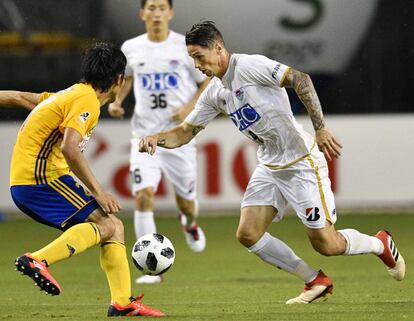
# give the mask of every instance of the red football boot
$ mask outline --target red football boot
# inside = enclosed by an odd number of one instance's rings
[[[117,316],[143,316],[162,317],[166,315],[161,311],[148,306],[141,303],[141,300],[144,295],[143,294],[136,298],[130,297],[131,303],[125,306],[122,306],[116,302],[112,302],[109,307],[107,317]]]
[[[62,290],[60,286],[57,282],[51,275],[46,264],[44,262],[36,260],[30,253],[25,253],[25,254],[17,258],[15,262],[16,269],[34,280],[35,284],[48,294],[55,295],[59,295]]]
[[[333,285],[331,280],[320,270],[317,276],[314,280],[310,282],[305,284],[305,287],[302,293],[298,296],[287,301],[286,304],[306,304],[310,303],[319,298],[324,297],[328,294],[333,294]]]

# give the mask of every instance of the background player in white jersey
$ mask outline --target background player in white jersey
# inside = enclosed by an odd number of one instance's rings
[[[259,145],[258,154],[259,163],[251,177],[241,205],[241,215],[236,237],[242,244],[266,262],[301,278],[306,284],[303,292],[298,296],[287,301],[287,304],[306,304],[333,291],[332,281],[321,270],[317,271],[296,255],[288,245],[266,232],[271,222],[282,220],[287,203],[291,204],[304,225],[313,248],[324,256],[374,253],[383,261],[391,275],[397,280],[403,280],[405,273],[405,263],[388,232],[380,231],[374,236],[363,234],[353,229],[335,230],[336,212],[333,194],[331,190],[326,159],[339,156],[342,146],[325,126],[321,106],[309,75],[260,55],[231,54],[226,50],[222,36],[213,22],[205,21],[193,26],[186,36],[187,50],[194,60],[197,68],[207,75],[214,77],[198,101],[194,110],[181,125],[168,131],[143,138],[140,143],[140,150],[153,154],[157,146],[175,148],[187,143],[220,112],[226,113],[241,132]],[[315,138],[304,131],[294,118],[286,91],[283,87],[292,87],[305,106],[311,118],[315,132]]]
[[[197,211],[196,190],[196,148],[193,143],[175,150],[167,150],[154,156],[138,153],[138,138],[172,128],[182,121],[193,108],[198,97],[207,84],[208,80],[203,74],[194,67],[194,63],[187,53],[184,36],[169,29],[169,23],[173,16],[172,0],[141,0],[141,8],[139,15],[145,23],[147,33],[126,41],[121,48],[127,57],[126,84],[113,104],[109,105],[109,111],[112,116],[121,116],[125,113],[121,104],[134,86],[135,107],[132,119],[132,139],[130,161],[130,168],[133,179],[133,192],[136,197],[136,209],[134,215],[135,232],[137,238],[148,233],[156,232],[153,210],[154,195],[163,173],[174,187],[176,200],[180,214],[180,219],[187,243],[193,252],[202,252],[205,247],[205,237],[203,232],[196,222]],[[156,283],[162,280],[160,276],[144,276],[137,278],[137,283]]]

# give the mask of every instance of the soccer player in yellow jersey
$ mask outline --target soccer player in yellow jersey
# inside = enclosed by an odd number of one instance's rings
[[[98,121],[101,106],[114,100],[119,90],[123,86],[126,59],[121,50],[108,43],[98,43],[87,49],[83,57],[81,71],[82,77],[81,82],[55,94],[47,93],[40,94],[6,91],[0,93],[0,103],[8,103],[24,105],[28,109],[36,105],[20,128],[12,157],[10,175],[11,195],[18,208],[36,221],[64,231],[59,237],[40,250],[22,255],[16,259],[15,264],[17,269],[34,280],[41,289],[53,295],[61,294],[61,288],[55,279],[50,274],[48,267],[57,262],[71,257],[97,244],[101,244],[101,266],[107,277],[111,294],[111,303],[108,310],[108,316],[164,316],[163,312],[144,305],[140,301],[142,297],[135,298],[131,297],[131,284],[129,267],[124,244],[124,230],[122,222],[114,215],[121,210],[121,205],[115,197],[105,191],[96,179],[82,153],[86,143]],[[85,185],[86,189],[74,180],[72,173]]]

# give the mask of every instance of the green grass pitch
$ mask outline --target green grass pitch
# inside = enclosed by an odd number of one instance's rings
[[[176,249],[176,263],[165,275],[165,283],[140,286],[133,284],[133,294],[145,293],[144,303],[163,310],[169,316],[164,320],[191,321],[295,320],[306,321],[366,320],[385,321],[414,320],[414,277],[410,268],[414,258],[413,242],[414,215],[384,214],[380,215],[346,215],[339,218],[337,228],[353,227],[372,235],[382,228],[387,228],[394,236],[400,251],[405,257],[408,268],[405,281],[395,282],[387,273],[381,261],[373,255],[346,257],[324,257],[313,251],[305,235],[303,226],[295,216],[288,216],[283,221],[272,225],[270,232],[287,243],[303,258],[314,267],[323,269],[334,281],[334,293],[326,302],[318,301],[310,305],[292,306],[285,305],[286,300],[300,293],[303,285],[299,279],[264,263],[240,245],[235,238],[238,216],[210,217],[201,218],[200,222],[207,235],[207,250],[200,254],[193,254],[186,246],[177,219],[169,217],[157,217],[158,231],[170,237]],[[99,248],[97,247],[63,262],[53,265],[51,270],[63,289],[62,295],[55,297],[47,296],[38,290],[30,279],[14,271],[14,259],[23,252],[36,250],[55,238],[60,232],[26,219],[0,222],[0,320],[105,320],[109,301],[109,293],[105,277],[99,266]],[[130,252],[134,239],[131,218],[125,218],[128,252]],[[138,276],[138,272],[131,263],[133,279]]]

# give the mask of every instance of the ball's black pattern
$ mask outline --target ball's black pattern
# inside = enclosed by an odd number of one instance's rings
[[[167,247],[168,248],[161,249],[163,250],[159,253],[163,256],[169,259],[173,257],[174,257],[174,252],[171,248]]]
[[[146,259],[146,264],[149,270],[154,271],[155,271],[157,267],[158,261],[154,253],[150,252],[149,252]]]

